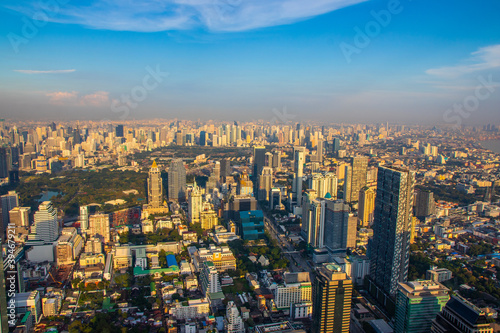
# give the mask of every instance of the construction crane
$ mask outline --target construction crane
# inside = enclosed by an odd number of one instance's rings
[[[49,275],[50,275],[54,282],[59,283],[57,284],[62,285],[62,282],[56,280],[50,271],[49,270]]]

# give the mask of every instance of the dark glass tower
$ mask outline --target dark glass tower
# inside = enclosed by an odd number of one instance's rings
[[[407,281],[409,262],[411,225],[413,202],[414,178],[414,172],[404,168],[384,167],[378,167],[377,193],[375,201],[374,221],[373,226],[374,235],[369,249],[370,255],[370,278],[375,285],[387,295],[394,296],[397,290],[398,283]]]

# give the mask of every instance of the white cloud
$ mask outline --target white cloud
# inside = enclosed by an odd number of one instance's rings
[[[87,6],[76,6],[71,3],[59,6],[49,13],[47,8],[38,8],[19,5],[16,0],[10,0],[6,7],[31,15],[42,11],[48,13],[47,17],[52,21],[62,23],[79,24],[92,28],[125,31],[152,32],[172,30],[185,30],[193,28],[203,28],[213,31],[239,31],[288,24],[303,20],[369,0],[316,0],[312,1],[296,0],[143,0],[139,1],[127,0],[91,0]]]
[[[426,74],[447,79],[456,78],[468,74],[480,71],[495,69],[500,67],[500,44],[481,48],[471,54],[471,58],[466,61],[466,63],[453,66],[430,69],[426,71]]]
[[[25,74],[58,74],[71,73],[77,71],[74,69],[69,69],[67,70],[14,70],[12,71],[17,72]]]
[[[57,91],[59,92],[54,92],[46,93],[45,96],[49,98],[49,102],[54,105],[77,106],[85,106],[98,107],[108,105],[110,104],[109,92],[102,91],[98,91],[90,94],[80,96],[80,93],[75,91],[69,92]]]

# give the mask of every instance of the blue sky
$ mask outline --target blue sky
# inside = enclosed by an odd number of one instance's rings
[[[298,121],[307,120],[366,123],[370,122],[468,124],[498,123],[500,106],[500,2],[495,0],[467,1],[460,0],[450,1],[403,0],[399,1],[321,0],[307,2],[302,0],[103,0],[44,0],[45,6],[38,1],[7,0],[0,3],[0,56],[0,91],[2,117],[17,119],[132,119],[155,118],[251,120],[274,118],[273,109],[285,110]],[[150,71],[163,72],[156,81]]]

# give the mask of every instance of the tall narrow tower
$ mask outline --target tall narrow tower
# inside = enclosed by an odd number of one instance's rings
[[[160,169],[158,167],[155,160],[153,163],[149,172],[148,183],[148,208],[160,208],[163,202],[163,189]]]
[[[370,277],[377,287],[387,295],[394,296],[397,290],[398,283],[407,281],[409,262],[412,212],[413,205],[414,173],[408,169],[392,167],[379,167],[378,172],[377,193],[375,201],[374,220],[373,225],[374,235],[370,247]]]
[[[292,190],[294,197],[296,198],[297,206],[302,206],[302,189],[303,171],[303,167],[305,160],[305,147],[294,147],[294,177],[293,181]]]
[[[168,173],[168,195],[170,200],[177,200],[185,198],[186,186],[186,171],[182,159],[176,159],[171,162]]]
[[[344,189],[344,198],[347,203],[351,202],[358,201],[359,195],[359,191],[366,185],[367,177],[367,172],[368,158],[363,156],[357,156],[352,159],[352,168],[346,168],[345,182]]]

